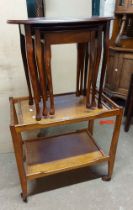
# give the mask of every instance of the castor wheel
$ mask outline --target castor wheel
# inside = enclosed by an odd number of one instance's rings
[[[27,196],[24,196],[22,192],[20,195],[21,195],[22,200],[26,203],[28,202]]]
[[[102,177],[102,180],[105,181],[110,181],[111,179],[111,177],[106,175]]]
[[[36,115],[36,120],[39,121],[41,120],[41,115],[39,114]]]

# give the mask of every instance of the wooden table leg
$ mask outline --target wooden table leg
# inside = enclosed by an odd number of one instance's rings
[[[129,130],[130,125],[133,113],[133,82],[130,86],[130,88],[131,88],[129,101],[127,109],[127,113],[125,125],[125,132],[128,132]],[[132,83],[133,81],[133,74],[132,76]]]
[[[31,30],[30,25],[25,25],[25,37],[26,43],[27,59],[29,67],[30,74],[31,78],[32,88],[33,88],[35,104],[36,108],[36,120],[41,120],[41,117],[39,104],[40,98],[38,87],[36,75],[36,66],[34,56],[34,52],[32,40]]]
[[[132,116],[133,114],[133,73],[131,76],[130,87],[129,85],[128,96],[126,102],[125,111],[124,115],[126,116],[125,129],[124,128],[125,132],[128,132],[129,130],[130,125]]]
[[[22,190],[22,194],[21,195],[24,202],[27,202],[27,182],[26,175],[24,167],[23,158],[23,144],[21,139],[21,135],[17,133],[14,126],[10,126],[11,133],[13,142],[14,149],[17,165],[20,181]]]
[[[127,114],[126,118],[125,127],[125,132],[128,132],[129,130],[130,125],[133,112],[133,95],[132,97],[132,101],[130,101]]]
[[[40,79],[40,83],[42,92],[43,106],[43,115],[46,116],[47,116],[48,112],[47,113],[46,102],[47,98],[46,87],[46,81],[45,74],[44,70],[45,71],[44,67],[43,56],[41,41],[40,31],[39,29],[35,29],[35,44],[36,58],[38,66],[38,68]]]
[[[20,44],[22,59],[24,68],[26,80],[27,82],[28,91],[29,95],[29,105],[33,105],[33,99],[32,94],[30,81],[28,67],[26,55],[25,43],[25,39],[24,35],[21,33],[21,29],[19,25],[20,42]]]
[[[93,46],[92,45],[92,34],[90,31],[90,36],[89,51],[89,62],[88,77],[87,86],[86,101],[86,107],[89,108],[91,107],[90,92],[91,94],[92,77],[93,65],[92,51],[91,53],[91,51]]]
[[[77,46],[77,72],[76,87],[76,96],[80,96],[82,93],[83,77],[84,60],[85,53],[84,44],[85,43],[78,43]]]
[[[76,82],[76,96],[80,96],[79,86],[80,76],[80,45],[78,42],[77,47],[77,73],[76,77],[77,75]]]
[[[123,114],[123,110],[121,107],[119,115],[116,116],[115,126],[114,128],[112,140],[110,148],[110,150],[109,154],[110,158],[108,162],[108,175],[103,177],[102,176],[103,181],[110,181],[111,179],[112,174],[113,172],[114,164],[116,153],[118,141],[120,130],[122,119]]]
[[[45,52],[44,56],[45,66],[47,76],[48,84],[49,93],[50,99],[50,115],[54,115],[55,113],[54,103],[53,88],[52,80],[51,65],[51,48],[50,46],[46,41],[45,39]]]
[[[85,46],[85,59],[84,72],[84,86],[83,95],[86,96],[87,83],[87,79],[88,65],[88,60],[89,56],[88,49],[88,43],[86,43]]]
[[[98,31],[96,35],[95,45],[94,48],[95,48],[94,53],[94,67],[92,75],[92,97],[91,108],[96,108],[96,103],[95,99],[96,95],[96,86],[98,74],[99,67],[101,58],[102,44],[102,31]]]
[[[102,106],[101,99],[103,91],[103,86],[105,74],[107,63],[109,55],[109,34],[110,22],[107,22],[107,23],[104,29],[104,34],[103,41],[104,39],[103,44],[104,42],[103,50],[104,48],[103,53],[102,67],[101,74],[100,82],[99,93],[98,104],[98,108],[102,108]]]
[[[32,39],[33,51],[33,57],[35,69],[34,68],[35,72],[36,79],[38,94],[38,98],[39,102],[41,102],[42,92],[41,86],[40,83],[40,79],[37,65],[35,55],[35,39]]]
[[[92,136],[93,134],[94,124],[94,120],[89,120],[88,125],[88,129],[91,134]]]
[[[80,95],[84,94],[83,93],[83,82],[84,68],[85,54],[85,44],[87,43],[81,43],[82,47],[81,48],[81,53],[80,57],[81,55],[80,64]]]

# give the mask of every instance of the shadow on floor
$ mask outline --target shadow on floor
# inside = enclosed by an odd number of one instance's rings
[[[41,178],[35,180],[30,182],[29,189],[30,187],[29,191],[30,193],[28,194],[32,195],[44,192],[49,191],[67,186],[77,184],[81,182],[84,182],[94,180],[99,178],[103,176],[103,170],[102,173],[98,170],[96,170],[96,167],[84,167],[86,168],[82,168],[70,171],[57,174]]]

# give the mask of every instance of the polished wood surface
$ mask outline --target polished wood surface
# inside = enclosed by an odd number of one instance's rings
[[[114,109],[113,105],[104,98],[102,109],[96,108],[98,109],[87,109],[85,105],[86,104],[85,97],[76,98],[75,94],[70,95],[60,96],[59,96],[55,97],[55,106],[56,112],[54,116],[50,116],[42,118],[42,120],[37,122],[35,118],[36,112],[35,113],[35,108],[34,106],[30,106],[28,105],[27,100],[19,99],[17,103],[16,104],[16,110],[18,114],[19,112],[18,118],[19,122],[18,127],[16,124],[16,129],[26,130],[27,129],[32,129],[33,127],[37,128],[44,127],[50,127],[56,125],[67,124],[76,122],[81,121],[98,118],[103,117],[107,114],[109,116],[113,115],[115,111],[119,113],[119,108],[115,106]],[[98,103],[97,100],[96,98],[96,102]],[[113,109],[111,109],[112,106]]]
[[[41,17],[37,18],[30,18],[23,20],[8,20],[7,23],[12,24],[45,24],[47,26],[61,26],[63,25],[70,26],[74,24],[75,25],[76,23],[76,25],[93,23],[94,25],[94,23],[105,22],[109,21],[113,19],[112,17],[99,17],[83,18],[71,18],[67,17],[59,18],[50,18],[44,17],[40,18]]]
[[[27,164],[29,165],[33,165],[37,164],[46,163],[53,161],[58,161],[56,160],[64,159],[70,157],[84,154],[92,152],[99,150],[98,149],[91,139],[90,139],[88,135],[87,130],[85,131],[76,131],[76,133],[72,133],[64,135],[53,137],[46,138],[38,140],[30,140],[25,141],[26,151]]]
[[[39,164],[31,166],[31,165],[27,167],[27,178],[31,180],[37,178],[43,177],[48,175],[55,174],[61,172],[67,171],[79,168],[96,164],[102,162],[104,162],[108,160],[108,157],[105,156],[105,157],[101,155],[101,154],[99,151],[88,154],[83,155],[79,155],[81,156],[67,158],[63,160],[58,161],[45,164]]]
[[[38,178],[42,176],[46,176],[48,175],[70,170],[77,168],[82,167],[104,161],[106,161],[110,158],[108,156],[104,155],[103,151],[98,147],[94,141],[94,140],[86,130],[82,131],[76,132],[77,133],[72,133],[54,137],[52,137],[44,139],[43,138],[26,141],[25,142],[26,151],[27,169],[27,174],[28,179],[34,179],[35,177]]]

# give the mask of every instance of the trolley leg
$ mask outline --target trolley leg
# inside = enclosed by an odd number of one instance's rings
[[[120,130],[122,118],[123,112],[123,111],[121,108],[119,115],[116,116],[116,118],[114,130],[111,144],[110,149],[110,150],[109,154],[110,158],[108,162],[108,175],[102,177],[102,180],[105,181],[110,181],[112,176],[114,165],[114,164],[116,153],[118,141]]]
[[[91,134],[92,135],[93,135],[94,125],[94,120],[89,120],[88,125],[88,129]]]
[[[24,167],[23,158],[23,145],[21,137],[22,136],[18,133],[17,133],[14,126],[10,126],[11,133],[13,142],[14,149],[17,165],[19,175],[22,191],[21,195],[24,202],[27,202],[27,182],[26,175]]]

